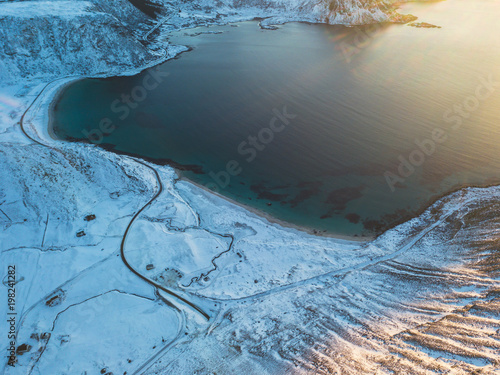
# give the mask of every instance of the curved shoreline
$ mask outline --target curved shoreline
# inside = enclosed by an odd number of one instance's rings
[[[211,190],[201,184],[194,181],[186,177],[182,172],[182,167],[169,159],[166,163],[159,163],[157,159],[145,157],[141,155],[120,151],[116,151],[111,148],[104,145],[94,145],[100,149],[120,155],[124,155],[133,158],[139,158],[159,166],[166,165],[174,169],[180,181],[184,181],[210,194],[212,194],[226,201],[242,208],[271,223],[282,227],[296,230],[311,235],[327,238],[331,238],[344,241],[366,243],[375,239],[384,232],[401,223],[408,221],[404,219],[380,233],[369,236],[363,235],[348,235],[336,233],[320,231],[314,228],[296,224],[291,222],[280,219],[270,214],[255,207],[239,202],[232,198]],[[48,135],[53,141],[85,144],[89,143],[77,140],[73,141],[63,140],[59,138],[54,134],[52,126],[52,118],[57,102],[67,88],[72,84],[81,80],[89,79],[108,78],[118,77],[117,76],[101,77],[85,77],[81,76],[69,81],[62,83],[59,87],[55,88],[54,93],[49,97],[48,101],[46,130]],[[179,58],[180,54],[173,57],[171,59]],[[422,212],[426,209],[423,207]],[[164,63],[160,62],[158,65]]]
[[[365,243],[370,242],[392,229],[419,216],[423,213],[431,206],[438,201],[456,192],[466,188],[486,188],[496,186],[500,186],[500,177],[497,178],[497,182],[487,182],[479,184],[475,184],[459,183],[454,185],[449,189],[439,194],[432,196],[415,210],[408,215],[403,216],[387,225],[381,224],[381,231],[376,231],[371,235],[348,235],[328,231],[328,232],[318,230],[312,227],[297,224],[281,219],[258,208],[244,203],[230,197],[211,190],[205,186],[185,176],[183,169],[189,169],[193,166],[184,166],[172,160],[168,159],[163,160],[150,158],[137,154],[112,149],[111,145],[102,144],[95,146],[106,151],[120,155],[124,155],[134,158],[138,158],[159,166],[166,165],[174,169],[180,181],[184,181],[237,206],[241,207],[245,210],[272,224],[285,228],[293,229],[306,234],[321,237],[347,241]],[[48,120],[45,129],[52,140],[59,142],[82,143],[89,143],[80,140],[70,141],[59,139],[54,133],[52,129],[52,117],[57,102],[71,84],[84,79],[103,79],[117,77],[117,75],[107,76],[88,77],[80,76],[63,83],[55,89],[49,100],[48,107]],[[166,60],[144,68],[138,68],[136,74],[170,60],[179,58],[182,53],[187,51],[183,51],[178,54]],[[64,79],[69,77],[59,79]]]
[[[365,243],[374,240],[377,236],[352,236],[326,232],[320,232],[315,229],[282,220],[257,208],[239,202],[229,197],[211,190],[207,187],[193,181],[183,175],[176,170],[177,175],[179,176],[179,180],[186,182],[208,193],[213,195],[254,214],[260,218],[267,221],[272,224],[277,225],[283,228],[293,229],[306,234],[321,237],[351,242],[356,242]]]
[[[300,225],[280,219],[257,208],[247,205],[229,197],[213,191],[202,185],[186,177],[179,166],[168,162],[164,164],[158,163],[155,159],[149,158],[136,154],[113,150],[109,147],[102,145],[95,145],[101,149],[120,155],[124,155],[133,158],[139,158],[159,166],[166,165],[174,169],[180,181],[184,181],[237,206],[241,207],[262,219],[266,220],[270,223],[286,228],[293,229],[310,235],[352,242],[359,242],[363,243],[372,241],[380,234],[369,236],[363,235],[353,236],[336,233],[319,231],[314,228]],[[57,87],[48,99],[47,118],[45,129],[48,135],[53,141],[85,144],[88,142],[76,141],[68,141],[60,139],[54,134],[52,126],[52,118],[57,102],[66,89],[72,84],[82,80],[88,79],[111,78],[117,76],[101,77],[85,77],[81,76],[63,83]],[[178,57],[180,55],[176,55],[173,59]],[[164,63],[160,62],[158,65]]]
[[[423,213],[436,202],[463,189],[470,188],[487,188],[496,186],[500,186],[500,176],[497,182],[487,182],[480,184],[475,184],[459,183],[447,190],[439,194],[433,196],[423,203],[414,211],[410,215],[404,216],[386,225],[381,225],[382,229],[370,235],[349,235],[332,232],[320,231],[312,227],[297,224],[276,217],[256,207],[240,202],[235,199],[211,190],[205,186],[185,176],[183,169],[189,169],[193,166],[184,166],[169,159],[161,160],[147,157],[137,154],[116,150],[111,147],[107,147],[105,144],[94,145],[105,151],[120,155],[124,155],[133,158],[138,158],[159,166],[168,166],[174,169],[180,181],[184,181],[208,193],[218,197],[249,212],[270,223],[281,227],[295,230],[309,235],[353,242],[367,243],[372,241],[386,232],[394,228],[419,216]],[[49,100],[48,107],[46,130],[51,139],[57,142],[63,142],[87,144],[89,143],[79,140],[71,141],[63,140],[54,135],[52,128],[52,116],[57,102],[68,86],[78,81],[86,79],[101,79],[117,77],[118,76],[94,77],[86,77],[80,76],[63,83],[55,89]],[[166,62],[162,61],[157,64],[143,69],[138,70],[137,74],[142,71]],[[178,54],[170,59],[180,58]]]
[[[427,200],[419,205],[417,209],[385,225],[380,221],[380,230],[374,230],[372,235],[345,235],[333,232],[325,232],[321,230],[287,221],[274,216],[258,208],[211,190],[201,184],[194,181],[185,176],[183,169],[184,166],[176,163],[172,160],[167,159],[163,160],[145,157],[137,154],[124,152],[117,150],[113,150],[111,145],[95,145],[101,149],[121,155],[126,155],[133,158],[138,158],[159,166],[166,165],[174,169],[180,181],[184,181],[224,200],[238,206],[262,219],[279,226],[283,228],[290,228],[306,234],[321,237],[332,238],[340,240],[363,242],[369,242],[373,240],[399,225],[419,216],[435,203],[445,197],[465,188],[486,188],[494,186],[500,186],[500,177],[497,178],[498,182],[491,183],[491,179],[484,183],[477,184],[457,183],[442,193],[433,195]],[[104,79],[127,75],[136,75],[145,70],[159,65],[170,60],[180,58],[183,53],[193,49],[189,46],[186,50],[176,51],[175,56],[169,56],[166,52],[164,57],[145,66],[137,68],[125,73],[117,72],[89,77],[81,76],[64,83],[57,88],[52,95],[49,102],[48,115],[48,122],[45,129],[53,140],[59,142],[67,142],[56,137],[52,130],[52,115],[57,102],[69,85],[80,80],[87,79]],[[408,3],[404,1],[394,4],[395,9]],[[212,26],[223,26],[243,21],[237,21]],[[188,27],[176,31],[184,31],[193,29]],[[304,21],[290,21],[293,22],[310,22]],[[187,170],[192,166],[185,166]],[[249,21],[257,19],[254,17]],[[87,143],[79,141],[77,143]]]

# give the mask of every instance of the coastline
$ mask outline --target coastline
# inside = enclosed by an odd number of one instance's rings
[[[267,213],[256,208],[237,201],[219,193],[211,190],[204,186],[189,179],[182,174],[182,171],[175,169],[176,173],[179,177],[179,180],[190,184],[210,194],[214,195],[255,215],[262,219],[267,221],[272,224],[277,225],[283,228],[293,229],[306,234],[319,237],[330,238],[344,241],[365,243],[373,241],[378,236],[351,236],[326,232],[317,231],[316,229],[298,225],[277,218]]]
[[[170,160],[161,161],[125,152],[114,150],[105,144],[95,146],[101,149],[116,154],[141,159],[147,162],[160,167],[165,166],[174,169],[179,181],[183,181],[236,206],[240,207],[247,211],[272,224],[283,228],[292,229],[305,234],[320,237],[352,242],[367,243],[371,242],[388,231],[415,218],[420,216],[437,202],[461,190],[469,188],[487,188],[500,186],[500,176],[497,182],[486,182],[483,184],[473,184],[461,183],[442,193],[436,195],[420,205],[420,206],[415,212],[408,216],[403,217],[384,227],[381,231],[370,236],[362,235],[356,236],[352,236],[329,232],[318,231],[314,228],[295,224],[278,218],[266,212],[209,189],[205,186],[194,181],[185,176],[182,166]],[[53,141],[75,143],[86,143],[79,141],[64,141],[57,138],[53,133],[51,125],[51,119],[56,102],[59,97],[70,84],[88,78],[109,78],[107,77],[81,77],[65,82],[55,89],[49,101],[48,106],[46,129],[49,135]],[[189,169],[190,165],[185,167]]]
[[[277,218],[267,213],[256,208],[237,201],[233,199],[211,190],[204,186],[189,179],[182,173],[182,169],[171,163],[159,163],[147,158],[141,156],[113,150],[105,145],[97,145],[95,146],[107,152],[130,157],[134,157],[140,159],[158,166],[166,166],[173,169],[178,177],[178,180],[183,181],[196,187],[208,193],[216,196],[255,215],[261,219],[285,229],[292,229],[307,235],[325,238],[329,238],[342,241],[365,243],[370,242],[376,239],[377,235],[369,236],[351,236],[326,232],[321,232],[315,229],[291,223]],[[52,141],[67,143],[76,143],[85,144],[85,142],[77,141],[65,141],[60,139],[55,136],[52,128],[52,122],[53,112],[59,98],[70,85],[81,80],[96,78],[110,78],[115,76],[113,75],[103,77],[85,77],[81,76],[64,82],[54,88],[49,96],[42,105],[39,110],[47,116],[45,123],[45,130]],[[148,68],[138,69],[136,74]],[[157,63],[160,64],[165,61]]]
[[[314,228],[299,225],[279,219],[267,213],[256,208],[237,201],[219,193],[215,192],[200,184],[195,182],[188,178],[182,173],[182,169],[172,161],[167,161],[163,163],[137,155],[113,150],[104,144],[96,146],[106,151],[121,155],[138,158],[150,163],[160,166],[167,166],[174,169],[179,179],[199,188],[210,194],[212,194],[234,205],[238,206],[267,221],[272,224],[277,225],[283,228],[293,229],[306,234],[325,238],[329,238],[346,241],[364,243],[373,241],[378,235],[368,236],[352,236],[319,231]],[[67,88],[72,84],[85,79],[111,78],[115,76],[113,75],[103,77],[85,77],[81,76],[64,82],[54,88],[47,101],[46,108],[41,107],[40,111],[46,111],[47,119],[45,126],[45,130],[52,141],[75,143],[86,143],[79,141],[65,141],[56,137],[53,131],[52,124],[53,113],[58,100]],[[189,49],[176,55],[168,60],[178,58],[182,53],[191,50]],[[138,70],[137,74],[150,67]],[[157,64],[158,65],[166,61],[162,61]]]
[[[53,93],[50,97],[49,102],[47,105],[47,115],[46,130],[51,139],[55,141],[62,141],[56,137],[53,131],[53,113],[55,112],[55,108],[58,99],[62,96],[64,92],[69,86],[69,85],[85,79],[87,77],[78,77],[73,80],[71,80],[64,82],[60,85],[55,88]]]
[[[391,223],[386,225],[380,223],[380,231],[376,231],[371,235],[348,235],[331,232],[326,232],[280,219],[260,209],[238,201],[227,196],[211,190],[205,186],[192,180],[185,176],[182,170],[192,170],[198,166],[186,165],[181,165],[170,159],[160,160],[144,157],[140,155],[114,150],[112,145],[104,144],[94,145],[111,153],[137,158],[158,166],[166,166],[173,168],[180,181],[184,181],[208,193],[216,196],[251,213],[268,222],[283,228],[293,229],[308,235],[354,242],[367,243],[374,240],[388,231],[421,215],[438,201],[463,189],[472,188],[487,188],[496,186],[500,186],[500,176],[496,182],[486,181],[485,183],[477,184],[458,183],[441,194],[437,194],[422,204],[413,212],[396,220]],[[47,118],[44,131],[46,131],[52,141],[75,143],[87,143],[87,142],[68,140],[70,141],[61,140],[55,136],[52,127],[52,115],[58,100],[70,84],[86,79],[102,79],[115,77],[116,75],[91,76],[89,77],[80,76],[69,79],[63,82],[52,89],[47,103],[40,108],[42,112],[47,110],[46,114]],[[138,74],[144,70],[161,64],[171,59],[179,58],[182,53],[192,49],[188,49],[180,52],[173,56],[145,67],[139,67],[133,72],[129,72],[118,75],[120,76]]]
[[[105,151],[120,155],[141,159],[147,162],[160,167],[165,166],[173,169],[178,177],[178,180],[183,181],[243,209],[272,224],[283,228],[292,229],[305,234],[320,237],[352,242],[367,243],[371,242],[388,231],[421,215],[433,205],[437,202],[461,190],[469,188],[487,188],[500,186],[500,176],[497,182],[492,182],[488,181],[482,184],[474,184],[460,183],[448,190],[440,194],[435,195],[425,202],[409,216],[404,216],[388,225],[382,227],[381,231],[370,236],[364,235],[352,236],[329,232],[320,231],[314,228],[296,224],[278,218],[264,211],[236,200],[227,196],[211,190],[205,186],[194,181],[185,176],[183,169],[192,170],[193,166],[183,166],[171,160],[158,160],[144,157],[140,155],[133,154],[116,150],[106,144],[96,145],[95,146]],[[85,79],[100,78],[110,78],[114,76],[100,77],[86,77],[80,76],[62,83],[53,89],[47,101],[46,106],[42,105],[40,110],[45,112],[47,119],[45,125],[45,130],[52,141],[68,143],[78,143],[85,144],[85,142],[79,141],[65,141],[58,138],[54,135],[52,127],[52,119],[54,108],[58,99],[68,87],[71,84]],[[144,68],[137,71],[139,72],[148,68]]]
[[[181,171],[174,168],[180,180],[188,183],[210,194],[212,194],[230,203],[240,207],[254,214],[259,217],[279,226],[283,228],[289,228],[314,236],[355,242],[366,243],[372,242],[382,235],[400,225],[420,216],[430,209],[433,205],[447,197],[452,195],[462,190],[475,188],[484,189],[495,187],[500,187],[500,176],[497,182],[486,182],[483,184],[470,184],[462,183],[455,186],[451,189],[441,194],[436,195],[424,203],[411,215],[397,220],[384,228],[380,233],[376,233],[371,236],[351,236],[327,232],[321,232],[308,227],[295,224],[282,220],[256,208],[237,201],[231,198],[209,189],[205,186],[195,182],[184,176]]]
[[[183,170],[192,170],[198,166],[185,165],[180,165],[169,159],[161,160],[152,159],[135,154],[114,150],[113,145],[107,144],[96,145],[101,149],[121,155],[125,155],[141,159],[154,165],[163,166],[167,166],[174,169],[180,180],[191,184],[230,203],[240,207],[271,223],[284,228],[290,228],[306,234],[321,237],[339,239],[348,241],[365,242],[370,242],[390,230],[421,215],[423,213],[438,201],[460,190],[468,188],[486,188],[500,185],[500,177],[497,182],[493,183],[489,181],[481,184],[475,184],[459,183],[442,193],[434,195],[407,216],[403,216],[388,224],[384,225],[382,221],[380,223],[380,230],[374,231],[372,235],[344,235],[336,233],[320,231],[314,228],[296,224],[280,219],[262,210],[241,202],[222,194],[215,192],[185,176]],[[174,55],[170,55],[166,52],[164,57],[145,65],[126,72],[113,72],[106,74],[86,77],[82,76],[70,80],[63,83],[54,90],[48,105],[48,120],[46,124],[46,130],[53,141],[69,142],[58,139],[54,134],[52,127],[52,118],[58,98],[62,95],[69,85],[80,80],[87,79],[104,79],[119,76],[134,75],[170,60],[181,58],[182,53],[192,51],[191,47],[180,48],[176,46],[176,50]],[[402,1],[393,4],[396,6],[407,4],[407,1]],[[187,28],[176,31],[184,31],[194,29],[192,28]],[[75,140],[75,142],[81,143],[85,142]],[[75,143],[71,139],[69,143]],[[297,21],[308,23],[307,21]]]

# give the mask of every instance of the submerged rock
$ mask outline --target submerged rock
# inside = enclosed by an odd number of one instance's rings
[[[423,22],[414,22],[407,25],[410,26],[418,28],[441,28],[441,26],[437,26],[429,23]]]

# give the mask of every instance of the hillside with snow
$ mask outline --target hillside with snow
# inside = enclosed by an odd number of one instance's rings
[[[223,1],[201,0],[186,2],[158,2],[152,7],[152,17],[126,0],[103,1],[99,0],[87,1],[65,0],[45,1],[31,0],[25,1],[0,3],[0,49],[2,56],[0,63],[3,84],[16,83],[20,77],[27,80],[56,78],[71,75],[96,75],[122,72],[128,68],[140,67],[165,56],[165,46],[155,44],[151,35],[159,32],[203,25],[210,25],[252,19],[258,17],[266,18],[263,24],[283,23],[290,20],[339,24],[363,24],[391,19],[395,13],[388,5],[374,1],[367,5],[357,0],[311,1],[296,0],[250,1]]]

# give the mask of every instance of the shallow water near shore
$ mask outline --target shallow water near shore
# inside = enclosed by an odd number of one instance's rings
[[[183,176],[239,202],[296,225],[346,236],[372,235],[410,217],[435,198],[463,185],[483,185],[500,182],[500,83],[500,47],[498,19],[500,7],[493,1],[449,0],[445,2],[405,5],[401,12],[419,15],[419,21],[435,24],[442,28],[424,29],[400,25],[369,26],[354,28],[293,23],[280,26],[278,30],[261,30],[256,22],[183,31],[170,35],[171,43],[191,46],[193,50],[159,66],[160,74],[153,68],[131,77],[82,80],[68,86],[56,100],[50,126],[58,139],[88,141],[87,134],[104,147],[120,152],[137,155],[162,163],[169,163],[181,169]]]

